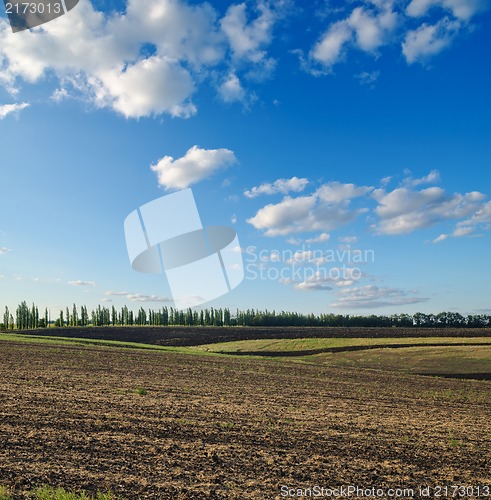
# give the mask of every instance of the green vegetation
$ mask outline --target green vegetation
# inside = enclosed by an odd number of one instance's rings
[[[461,440],[453,438],[450,438],[449,441],[450,446],[453,447],[461,447],[463,446],[463,442]]]
[[[147,395],[148,393],[147,389],[146,389],[142,387],[138,387],[135,392],[140,395],[143,396],[143,395]]]
[[[250,357],[259,356],[289,362],[298,362],[389,371],[399,371],[416,374],[449,375],[491,374],[491,337],[461,338],[457,337],[401,338],[314,338],[292,339],[272,339],[237,341],[186,347],[174,347],[119,341],[44,336],[10,333],[0,333],[0,341],[10,341],[45,344],[56,346],[95,346],[108,349],[138,349],[203,356],[234,356],[245,353]],[[146,388],[139,388],[135,391],[142,396],[147,393]]]
[[[491,346],[471,346],[421,347],[411,347],[396,349],[389,348],[358,351],[319,354],[302,358],[305,361],[333,366],[347,366],[382,370],[387,371],[401,371],[414,374],[441,375],[466,375],[491,373]]]
[[[228,308],[193,310],[189,308],[185,310],[164,307],[158,310],[140,308],[136,313],[124,306],[118,311],[114,305],[110,308],[99,306],[90,312],[84,304],[79,308],[74,304],[59,311],[57,318],[53,322],[49,310],[45,309],[43,316],[34,302],[30,308],[24,300],[17,308],[14,316],[6,305],[0,330],[27,329],[45,328],[53,325],[57,327],[116,326],[172,326],[177,325],[200,326],[248,326],[279,327],[298,326],[321,327],[406,327],[455,328],[483,328],[491,326],[491,315],[463,315],[453,312],[441,312],[437,314],[416,313],[412,315],[406,314],[394,314],[390,316],[357,316],[334,314],[307,315],[293,312],[262,311],[250,309],[243,311],[236,309],[234,316]]]
[[[245,340],[201,345],[196,348],[206,352],[223,353],[242,353],[240,352],[268,354],[301,351],[317,351],[341,348],[369,346],[379,346],[383,347],[395,344],[411,346],[423,344],[432,345],[441,345],[464,344],[473,345],[488,344],[491,346],[491,337],[474,337],[470,338],[452,337],[426,337],[424,338],[314,338],[290,339],[275,339]]]
[[[213,353],[202,352],[192,347],[180,347],[164,346],[132,342],[109,340],[105,340],[78,338],[50,336],[39,336],[17,333],[0,333],[0,341],[13,341],[31,343],[58,345],[68,345],[77,346],[92,345],[100,347],[131,349],[140,349],[156,351],[169,351],[197,355],[201,354],[216,355]]]
[[[198,346],[197,349],[207,352],[226,354],[243,353],[260,355],[287,361],[322,364],[333,366],[373,369],[388,371],[399,371],[416,374],[447,375],[464,375],[468,376],[491,373],[491,338],[487,337],[464,338],[453,337],[449,338],[389,338],[385,339],[363,338],[344,339],[340,338],[271,339],[229,342]],[[401,345],[405,347],[392,348]]]
[[[0,485],[0,500],[9,500],[13,499],[13,497],[10,490],[5,486]]]
[[[99,492],[93,495],[83,492],[68,492],[62,488],[56,488],[48,486],[42,486],[26,493],[27,497],[33,500],[119,500],[124,500],[120,497],[117,497],[111,493],[105,493]],[[4,486],[0,486],[0,500],[13,500],[18,497],[8,488]]]

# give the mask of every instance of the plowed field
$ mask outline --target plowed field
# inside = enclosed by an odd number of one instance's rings
[[[6,341],[0,343],[0,484],[14,488],[18,498],[35,486],[43,484],[90,492],[110,490],[123,498],[192,498],[281,498],[281,487],[297,488],[355,486],[366,488],[413,488],[442,485],[491,486],[491,382],[447,379],[357,368],[283,362],[267,359],[207,356],[103,347],[86,347]]]

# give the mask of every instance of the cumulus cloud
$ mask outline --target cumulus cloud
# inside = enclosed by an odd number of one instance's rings
[[[343,59],[349,46],[353,46],[365,52],[376,54],[379,48],[388,42],[391,34],[397,26],[398,14],[392,11],[390,2],[374,5],[354,8],[350,15],[345,19],[332,23],[314,46],[310,52],[310,58],[328,70],[335,64]],[[370,74],[366,73],[364,79],[372,80],[371,84],[379,77],[377,73]]]
[[[165,156],[158,161],[156,165],[152,165],[151,168],[157,175],[159,185],[167,189],[183,189],[204,179],[209,177],[219,170],[224,169],[238,161],[233,152],[227,149],[202,149],[195,145],[189,149],[183,157],[175,159],[171,156]]]
[[[252,20],[248,20],[247,8],[247,4],[245,2],[228,7],[226,14],[220,22],[221,28],[227,39],[232,53],[233,60],[240,62],[242,61],[250,63],[256,66],[248,75],[261,79],[270,75],[274,69],[276,64],[274,59],[269,57],[265,48],[271,43],[272,37],[272,31],[275,23],[278,18],[278,12],[273,10],[266,2],[258,2],[257,7],[258,14],[256,18]]]
[[[318,188],[312,195],[295,197],[286,196],[279,204],[269,204],[258,210],[255,216],[246,220],[257,229],[263,230],[266,236],[286,235],[303,232],[328,231],[332,230],[354,220],[357,216],[366,211],[366,208],[354,209],[349,206],[352,199],[364,195],[373,188],[364,186],[358,187],[353,184],[344,184],[336,182],[330,182]]]
[[[470,218],[459,222],[457,226],[471,226],[482,225],[486,227],[484,228],[489,228],[491,224],[491,201],[489,201],[480,206],[479,208]]]
[[[433,240],[433,243],[438,243],[447,239],[448,237],[448,235],[443,233],[438,236],[438,237]]]
[[[302,50],[296,50],[301,56],[302,65],[314,75],[331,73],[334,65],[346,59],[350,50],[360,50],[378,57],[383,47],[401,44],[402,52],[408,64],[417,62],[424,63],[451,45],[456,37],[470,29],[470,21],[476,14],[489,8],[488,0],[411,0],[406,9],[400,1],[366,1],[363,5],[352,8],[345,16],[330,23],[310,51],[308,61],[304,60]],[[364,72],[357,76],[362,84],[372,85],[379,76],[377,72]],[[415,28],[415,21],[431,11],[435,11],[438,17],[431,23],[425,22]],[[321,72],[315,66],[321,66]]]
[[[468,20],[480,11],[485,9],[486,5],[486,0],[412,0],[406,8],[406,12],[409,16],[416,17],[420,17],[426,15],[430,9],[438,7],[451,11],[454,16],[463,20]]]
[[[433,240],[433,243],[438,243],[445,240],[450,237],[461,238],[459,237],[474,236],[478,236],[480,235],[475,233],[477,228],[485,230],[491,229],[491,201],[488,201],[480,206],[471,217],[458,222],[453,232],[449,234],[442,234]]]
[[[293,245],[316,243],[328,241],[330,232],[352,222],[362,214],[367,213],[371,231],[379,235],[391,235],[406,234],[454,220],[456,226],[452,233],[443,233],[432,241],[437,243],[451,237],[477,236],[476,231],[491,229],[491,201],[485,201],[486,196],[477,190],[464,193],[449,193],[439,186],[423,187],[440,181],[440,173],[435,169],[421,177],[412,177],[410,171],[405,171],[405,176],[398,188],[387,189],[389,178],[382,184],[386,187],[375,189],[370,186],[359,186],[352,183],[344,183],[333,181],[321,185],[312,193],[299,196],[286,195],[280,202],[267,204],[246,221],[267,236],[290,236],[299,233],[321,232],[318,236],[307,238],[291,237],[286,241]],[[289,180],[281,179],[275,183],[262,184],[244,193],[250,198],[266,193],[271,194],[287,190]],[[358,241],[355,236],[340,238],[341,243],[350,244]]]
[[[153,56],[126,67],[124,71],[120,68],[113,69],[99,72],[98,76],[91,77],[89,81],[93,88],[96,104],[102,107],[111,107],[128,118],[136,118],[167,113],[175,117],[189,117],[196,113],[196,108],[193,104],[186,101],[193,91],[193,82],[189,72],[173,61],[159,56]]]
[[[239,79],[235,73],[230,73],[227,77],[218,88],[219,95],[224,102],[228,103],[240,101],[239,102],[245,101],[246,93]]]
[[[259,210],[254,217],[248,219],[247,222],[251,224],[257,229],[265,230],[265,234],[269,236],[280,235],[285,235],[296,232],[301,232],[307,230],[305,220],[310,217],[311,212],[316,202],[315,197],[310,196],[294,198],[287,197],[281,202],[277,204],[269,204]]]
[[[82,2],[66,16],[62,16],[40,27],[18,33],[13,37],[7,21],[0,18],[0,82],[11,93],[17,93],[24,82],[37,83],[49,74],[56,87],[50,90],[51,99],[58,101],[72,97],[81,97],[97,106],[111,109],[128,118],[137,118],[165,114],[186,118],[197,112],[192,97],[198,84],[208,80],[217,85],[218,94],[226,101],[242,99],[244,91],[234,67],[248,76],[264,76],[274,69],[275,63],[268,53],[274,27],[281,17],[279,6],[273,8],[262,2],[258,3],[258,13],[247,11],[245,3],[231,6],[221,20],[218,10],[206,2],[191,4],[178,0],[147,0],[143,9],[140,0],[126,0],[124,12],[104,13],[96,10],[91,2]]]
[[[409,233],[418,229],[427,228],[445,220],[458,219],[466,217],[473,213],[480,205],[485,195],[475,191],[463,194],[457,193],[451,195],[446,193],[441,187],[432,187],[417,191],[404,187],[388,192],[382,189],[375,190],[373,196],[379,204],[375,210],[380,219],[378,223],[372,226],[376,233],[389,235]]]
[[[363,196],[373,190],[373,187],[361,186],[356,186],[355,184],[349,183],[344,184],[339,182],[333,181],[322,186],[317,190],[317,194],[322,201],[333,203],[339,203]]]
[[[305,242],[307,244],[317,243],[324,242],[328,241],[330,239],[330,235],[329,234],[324,232],[315,237],[306,239]]]
[[[259,81],[271,76],[277,63],[270,50],[278,24],[290,14],[296,12],[289,0],[246,2],[230,5],[223,16],[208,2],[185,3],[181,0],[147,0],[143,9],[140,0],[127,0],[121,12],[104,13],[95,9],[91,1],[80,2],[70,13],[34,29],[18,33],[13,37],[7,21],[0,18],[0,83],[14,96],[26,81],[31,84],[42,82],[55,87],[49,89],[50,98],[58,102],[76,96],[96,106],[110,109],[128,118],[140,118],[165,114],[186,119],[198,112],[192,96],[203,82],[211,82],[223,102],[244,101],[255,94],[246,88],[243,82]],[[424,62],[450,45],[455,37],[467,30],[474,15],[487,8],[487,0],[412,0],[404,11],[401,3],[390,1],[373,1],[350,7],[347,14],[326,26],[308,52],[306,67],[316,74],[331,73],[334,65],[344,59],[351,48],[379,57],[382,47],[402,43],[403,53],[408,63]],[[377,71],[359,73],[358,78],[362,84],[373,85],[378,76]],[[441,12],[438,19],[415,27],[415,23],[430,11]],[[293,45],[291,52],[304,53]]]
[[[339,21],[330,26],[310,52],[310,57],[317,62],[321,63],[324,67],[329,68],[342,59],[345,53],[345,47],[352,37],[352,30],[346,21]]]
[[[264,183],[259,186],[256,186],[244,192],[244,195],[248,198],[253,198],[263,194],[270,195],[279,193],[286,194],[290,192],[299,192],[303,191],[309,182],[307,178],[293,177],[289,179],[282,178],[277,180],[272,183]]]
[[[308,269],[309,273],[305,272],[303,281],[297,281],[291,278],[281,279],[280,283],[291,286],[294,290],[309,291],[316,291],[333,290],[334,286],[341,288],[353,285],[358,280],[362,277],[359,269],[344,267],[342,268],[334,267],[329,269],[324,267],[319,268],[315,271],[311,268]]]
[[[398,15],[389,8],[387,8],[388,3],[383,10],[375,14],[371,10],[360,7],[355,8],[347,21],[354,31],[356,36],[356,43],[361,50],[368,52],[374,52],[385,43],[389,34],[396,28]]]
[[[406,186],[415,187],[424,184],[432,184],[438,182],[440,179],[440,174],[438,170],[432,169],[427,175],[420,178],[415,179],[410,176],[404,178],[402,184]]]
[[[6,247],[0,247],[0,255],[6,254],[12,252],[12,250]]]
[[[68,285],[69,284],[73,286],[96,286],[96,282],[94,281],[75,280],[71,281],[68,281]]]
[[[330,304],[331,307],[340,308],[357,309],[368,309],[389,306],[398,306],[425,302],[429,298],[414,296],[416,291],[406,291],[401,289],[385,287],[380,287],[373,285],[367,285],[358,287],[344,288],[337,292],[337,301]]]
[[[451,45],[461,28],[461,23],[457,20],[450,20],[447,16],[433,25],[423,24],[415,30],[408,31],[402,45],[402,51],[408,64],[419,62],[425,63],[430,57],[439,53]]]
[[[30,106],[30,104],[26,102],[21,102],[23,103],[13,104],[8,104],[0,105],[0,120],[4,119],[7,116],[11,114],[17,114],[22,110]]]

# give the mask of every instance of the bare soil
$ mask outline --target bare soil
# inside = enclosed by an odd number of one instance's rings
[[[7,341],[0,343],[0,484],[15,488],[18,499],[34,486],[44,484],[91,492],[109,490],[127,499],[280,498],[280,486],[300,487],[353,485],[366,488],[411,487],[453,484],[491,487],[491,382],[447,379],[355,368],[289,363],[265,359],[200,356],[116,348],[61,346]]]

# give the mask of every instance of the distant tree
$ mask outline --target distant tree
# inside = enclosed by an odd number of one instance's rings
[[[8,330],[10,325],[10,313],[7,305],[6,307],[5,305],[5,309],[3,323],[4,326],[3,326],[5,330]]]
[[[75,303],[73,303],[72,310],[71,322],[72,326],[79,326],[78,312]]]

